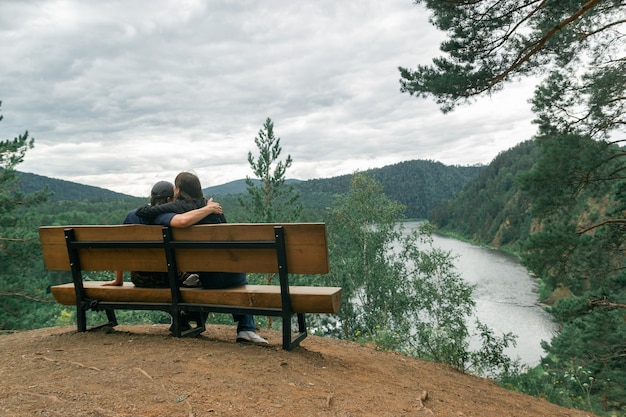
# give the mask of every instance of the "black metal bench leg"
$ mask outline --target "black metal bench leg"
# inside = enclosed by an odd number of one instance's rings
[[[109,326],[114,327],[118,325],[117,319],[116,318],[115,311],[112,309],[106,309],[106,313],[108,321],[109,321],[108,325],[111,325]]]
[[[289,351],[292,349],[291,338],[291,321],[290,316],[283,316],[282,321],[282,331],[283,345],[283,349]]]
[[[295,347],[299,345],[301,341],[307,337],[308,333],[307,334],[306,322],[304,313],[297,313],[298,327],[298,334],[292,337],[291,328],[291,318],[283,317],[283,350],[291,351]]]
[[[77,331],[80,332],[86,332],[87,330],[86,313],[85,307],[84,309],[81,305],[76,307],[77,321]]]
[[[172,322],[170,330],[173,336],[176,337],[181,337],[181,312],[180,310],[178,311],[171,311],[170,313],[172,318]]]
[[[302,333],[306,333],[307,331],[307,329],[305,317],[304,313],[298,313],[298,320],[299,332]]]
[[[86,332],[90,330],[95,330],[104,327],[114,327],[118,325],[117,319],[114,310],[109,308],[104,309],[107,317],[108,322],[89,328],[87,326],[87,317],[86,319],[87,312],[90,308],[85,307],[81,306],[77,306],[77,332]]]

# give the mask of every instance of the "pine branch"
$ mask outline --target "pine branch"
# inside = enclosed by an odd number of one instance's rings
[[[580,230],[576,232],[576,234],[581,235],[587,232],[602,226],[609,224],[626,224],[626,219],[608,219],[585,228]]]
[[[604,297],[596,299],[588,299],[588,301],[589,305],[593,307],[598,306],[610,307],[621,308],[626,308],[626,304],[617,303],[613,303],[606,300],[606,296],[604,296]]]
[[[4,296],[21,297],[32,301],[39,302],[52,303],[57,302],[54,300],[44,299],[31,296],[21,293],[0,291],[0,296]]]
[[[487,87],[482,92],[487,90],[504,79],[542,49],[547,42],[557,33],[565,27],[579,18],[600,2],[600,0],[590,0],[585,4],[576,12],[567,18],[560,22],[552,29],[545,33],[543,37],[528,45],[521,50],[512,64],[503,72],[488,80]]]

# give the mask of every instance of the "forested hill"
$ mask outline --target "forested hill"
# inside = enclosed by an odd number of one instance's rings
[[[406,214],[407,218],[426,218],[429,211],[443,202],[453,197],[483,170],[486,166],[447,166],[439,162],[423,160],[412,160],[379,168],[362,171],[373,178],[382,185],[386,196],[407,206]],[[344,175],[325,179],[316,179],[304,181],[287,179],[286,183],[292,185],[300,192],[301,200],[306,207],[319,209],[330,205],[335,196],[347,193],[351,184],[352,175]],[[214,196],[246,193],[246,187],[245,180],[238,180],[229,183],[204,189],[206,195]]]
[[[534,141],[529,140],[501,153],[462,191],[453,198],[431,211],[428,217],[431,222],[444,231],[451,232],[480,243],[492,245],[497,247],[515,245],[529,234],[532,219],[529,213],[529,202],[520,191],[517,180],[518,175],[532,168],[538,158],[538,149]]]
[[[453,197],[460,191],[486,167],[482,166],[447,166],[439,162],[423,160],[412,160],[362,172],[370,176],[383,186],[384,192],[387,197],[401,203],[407,207],[405,215],[409,218],[426,218],[429,211],[443,202]],[[287,180],[286,184],[292,184],[300,193],[302,201],[305,207],[317,209],[329,206],[337,195],[346,194],[350,188],[352,175],[345,175],[324,179],[316,179],[304,181],[294,180]],[[210,187],[204,190],[207,195],[216,195],[239,194],[246,192],[245,180],[238,180],[220,186]]]
[[[407,207],[405,215],[409,218],[426,218],[429,211],[447,200],[452,198],[460,191],[486,167],[482,166],[448,166],[438,162],[423,160],[412,160],[362,172],[370,176],[383,186],[385,195],[390,199],[402,203]],[[324,193],[328,195],[336,195],[346,193],[349,189],[352,175],[345,175],[327,179],[317,179],[295,184],[302,194],[313,193]]]
[[[132,196],[108,190],[100,187],[90,186],[68,181],[46,177],[30,173],[26,173],[20,172],[18,181],[19,189],[26,194],[37,192],[47,187],[51,194],[50,201],[81,200],[100,200],[123,199],[132,198]]]
[[[203,191],[207,197],[217,195],[231,195],[242,194],[247,192],[247,185],[245,179],[240,179],[238,180],[232,181],[221,185],[208,187],[203,189]],[[305,181],[300,180],[291,179],[287,179],[284,184],[291,185],[291,184],[296,185]],[[257,179],[252,179],[253,183],[256,185],[261,182]]]
[[[363,172],[382,184],[386,196],[407,206],[406,217],[411,218],[426,218],[428,212],[442,202],[451,198],[462,189],[486,167],[482,166],[447,166],[438,162],[419,160],[413,160]],[[96,187],[46,177],[28,173],[21,173],[21,190],[30,193],[46,187],[54,193],[51,199],[55,201],[68,200],[79,200],[132,198],[131,196]],[[348,192],[352,175],[344,175],[331,178],[302,181],[296,180],[287,180],[287,184],[293,184],[300,192],[302,205],[314,209],[330,206],[334,197]],[[245,180],[238,180],[220,186],[204,188],[206,196],[232,195],[246,193]]]

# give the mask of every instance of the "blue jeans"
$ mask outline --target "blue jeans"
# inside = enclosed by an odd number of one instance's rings
[[[200,272],[198,274],[203,288],[208,289],[223,289],[248,284],[248,283],[245,273],[212,272]],[[237,331],[256,331],[255,321],[253,315],[243,315],[233,314],[233,320],[237,322]]]

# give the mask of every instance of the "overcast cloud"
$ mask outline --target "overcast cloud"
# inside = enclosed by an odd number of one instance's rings
[[[415,159],[427,159],[449,164],[488,164],[497,154],[532,136],[534,129],[529,102],[533,88],[530,83],[508,85],[504,91],[443,116],[432,100],[417,99],[399,92],[399,68],[431,63],[444,36],[429,25],[426,11],[409,0],[361,1],[352,0],[184,1],[179,0],[103,1],[1,0],[0,5],[0,97],[4,119],[0,124],[0,139],[10,139],[26,130],[37,140],[18,170],[105,188],[144,197],[157,179],[172,179],[180,171],[193,170],[200,176],[203,186],[212,186],[253,175],[246,158],[249,151],[256,152],[254,139],[267,117],[272,119],[283,150],[282,160],[290,153],[294,161],[287,177],[303,179],[326,178]]]

